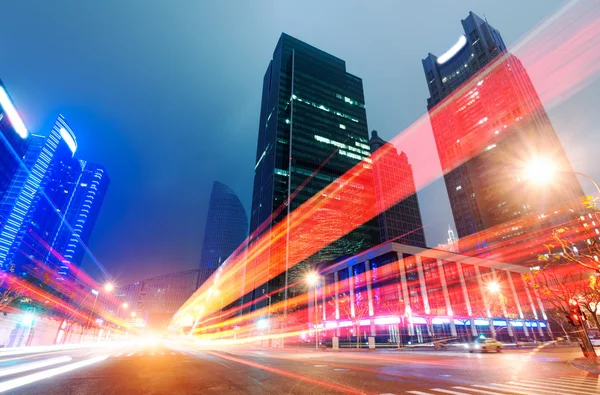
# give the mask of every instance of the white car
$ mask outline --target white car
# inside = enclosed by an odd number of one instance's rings
[[[479,338],[473,342],[468,345],[469,352],[472,353],[476,351],[486,352],[491,351],[502,352],[503,344],[492,338]]]

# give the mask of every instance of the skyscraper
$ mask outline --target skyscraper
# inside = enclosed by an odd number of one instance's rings
[[[565,153],[526,71],[518,58],[508,52],[499,32],[471,11],[468,17],[461,21],[464,31],[455,45],[438,58],[430,53],[422,62],[430,94],[427,106],[458,235],[461,239],[461,252],[482,250],[494,243],[509,243],[527,234],[536,221],[523,221],[546,212],[575,207],[583,193],[576,177],[568,172],[572,170]],[[523,177],[523,168],[528,162],[540,158],[550,161],[565,172],[555,184],[533,187]],[[470,245],[464,245],[463,238],[470,235]]]
[[[273,298],[283,300],[290,292],[282,292],[288,285],[298,283],[306,270],[318,262],[334,260],[342,256],[350,256],[376,244],[378,237],[375,222],[369,222],[339,239],[326,240],[329,245],[311,258],[298,263],[288,255],[293,243],[311,243],[303,234],[291,232],[288,224],[286,237],[272,234],[271,229],[286,218],[293,211],[354,166],[370,155],[362,79],[347,72],[344,61],[283,33],[280,38],[264,76],[250,223],[251,241],[259,237],[272,238],[269,248],[262,252],[255,262],[269,262],[268,269],[257,271],[254,262],[248,262],[247,277],[253,279],[254,299],[275,292]],[[350,214],[323,209],[316,212],[312,219],[316,227],[340,227]],[[356,191],[349,199],[374,199],[372,180],[370,185],[355,185]]]
[[[64,210],[53,236],[49,243],[50,248],[47,252],[45,261],[54,267],[58,267],[57,274],[60,278],[65,278],[73,269],[81,265],[105,196],[110,182],[107,172],[103,166],[82,160],[78,160],[75,167],[67,174],[64,182],[72,185],[68,200],[64,205]]]
[[[31,249],[45,249],[43,238],[51,231],[53,219],[56,215],[53,200],[58,203],[65,200],[65,193],[57,189],[57,185],[53,182],[73,159],[77,146],[74,134],[62,116],[58,117],[48,137],[44,139],[40,136],[34,136],[25,156],[25,166],[21,166],[14,176],[3,200],[0,208],[0,212],[6,219],[6,225],[0,231],[0,269],[20,272],[21,268],[15,265],[23,258],[31,256]],[[33,237],[31,225],[37,226],[40,231],[41,240],[28,240],[29,236]],[[52,188],[45,189],[50,184]]]
[[[237,250],[239,254],[244,252],[245,241],[248,235],[248,218],[245,209],[237,196],[230,188],[223,184],[215,181],[211,193],[202,249],[198,282],[198,286],[205,282],[229,256]]]
[[[379,150],[385,151],[373,164],[373,171],[375,187],[375,195],[378,208],[378,221],[381,243],[392,240],[400,243],[425,248],[426,244],[425,238],[412,167],[408,161],[407,155],[403,152],[399,154],[394,146],[379,137],[377,131],[373,131],[369,144],[373,153]],[[405,197],[398,201],[395,196]],[[395,200],[388,202],[384,200],[391,198]],[[389,207],[386,211],[385,207]]]
[[[29,134],[26,128],[18,114],[11,99],[1,80],[0,83],[0,203],[15,173],[19,167],[27,148],[29,141]],[[0,225],[5,225],[6,218],[0,216]]]

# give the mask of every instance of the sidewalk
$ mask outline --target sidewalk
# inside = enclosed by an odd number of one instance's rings
[[[576,368],[580,369],[596,374],[600,374],[600,357],[594,359],[582,358],[578,358],[574,360],[568,362],[568,364]]]

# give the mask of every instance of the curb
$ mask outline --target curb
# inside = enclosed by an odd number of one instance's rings
[[[600,363],[599,361],[595,361],[583,360],[575,359],[577,360],[572,360],[567,362],[567,364],[578,369],[584,370],[591,373],[598,374],[600,375]]]

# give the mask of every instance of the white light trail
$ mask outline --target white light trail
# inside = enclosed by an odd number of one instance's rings
[[[66,356],[64,357],[52,358],[40,361],[24,364],[19,365],[9,368],[0,370],[0,377],[8,376],[14,374],[21,373],[26,371],[33,370],[57,364],[71,361],[73,358]]]
[[[51,369],[25,376],[3,382],[0,383],[0,392],[3,392],[41,380],[52,377],[94,364],[95,363],[100,362],[106,359],[109,355],[101,355],[71,364]]]
[[[19,136],[24,139],[28,137],[28,131],[4,88],[0,87],[0,104],[4,110],[8,117],[13,127]]]

